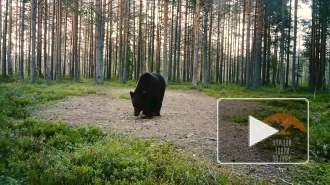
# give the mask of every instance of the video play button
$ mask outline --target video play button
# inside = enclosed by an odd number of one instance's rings
[[[257,143],[279,132],[279,130],[269,126],[263,122],[251,116],[249,116],[249,146],[252,146]]]

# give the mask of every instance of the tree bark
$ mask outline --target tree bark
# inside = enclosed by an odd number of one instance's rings
[[[257,0],[257,5],[258,9],[257,18],[256,37],[256,56],[255,67],[254,84],[254,88],[258,88],[260,86],[260,82],[261,74],[260,75],[261,67],[261,61],[262,49],[261,51],[262,43],[262,32],[263,14],[263,1],[261,0]]]
[[[169,56],[169,64],[168,77],[171,81],[172,79],[172,66],[173,60],[172,61],[173,54],[172,56],[173,48],[173,40],[174,42],[173,35],[173,24],[174,20],[173,22],[174,17],[173,19],[174,15],[174,1],[172,1],[172,6],[171,10],[172,8],[171,15],[171,37],[170,41]]]
[[[125,32],[126,36],[125,51],[125,60],[124,67],[123,78],[123,82],[126,82],[128,77],[129,54],[129,21],[130,15],[129,17],[130,13],[130,0],[127,0],[126,3],[126,28]]]
[[[296,55],[297,39],[297,18],[298,4],[298,0],[295,0],[295,4],[294,9],[295,10],[294,15],[294,43],[293,54],[292,71],[292,87],[295,92],[296,88],[296,80],[295,82],[296,76],[296,65],[295,67],[296,61]]]
[[[177,55],[177,62],[176,62],[177,64],[176,69],[178,70],[174,71],[177,73],[176,78],[176,82],[180,82],[180,63],[181,51],[180,53],[181,49],[181,0],[179,0],[178,8],[178,12],[180,12],[179,17],[179,24],[178,28],[179,27],[177,31],[178,32],[177,45],[178,50]]]
[[[204,87],[208,86],[209,78],[209,70],[208,53],[208,39],[207,41],[208,36],[207,32],[208,24],[208,20],[209,6],[209,2],[210,1],[206,0],[203,2],[205,3],[204,12],[204,26],[203,24],[204,30],[204,39],[203,37],[204,43],[203,41],[204,48],[203,53],[204,51],[203,58],[204,56],[203,61],[204,65],[203,66],[203,85]]]
[[[5,7],[5,17],[3,25],[4,24],[3,38],[2,53],[3,57],[2,55],[2,74],[4,77],[7,76],[7,68],[6,59],[6,55],[7,47],[6,49],[7,39],[7,25],[8,9],[8,0],[6,0],[5,5],[6,9]],[[32,1],[31,2],[32,4]]]
[[[62,60],[61,58],[62,54],[61,50],[62,51],[61,47],[62,45],[62,37],[61,39],[62,33],[62,4],[61,2],[63,1],[59,1],[58,4],[58,10],[57,19],[58,17],[57,26],[57,49],[56,66],[57,64],[56,73],[56,80],[60,81],[62,78],[62,74],[61,69],[62,71]]]
[[[289,27],[288,31],[287,40],[287,51],[286,56],[287,54],[286,58],[287,56],[286,63],[286,69],[285,73],[286,71],[285,80],[285,87],[288,87],[289,81],[289,70],[290,56],[289,58],[290,54],[290,45],[291,37],[290,39],[291,31],[291,4],[292,0],[290,0],[289,11],[288,20],[287,18]]]
[[[48,3],[47,1],[49,0],[44,0],[44,43],[43,41],[44,47],[43,45],[44,52],[43,50],[44,56],[44,80],[45,78],[48,83],[50,82],[48,71],[49,72],[47,59],[48,55],[47,50],[47,46],[48,40],[46,39],[47,37],[47,29],[48,13]]]
[[[281,33],[281,42],[280,51],[281,55],[280,64],[280,91],[283,92],[284,92],[284,88],[285,84],[284,79],[284,43],[285,35],[284,31],[285,21],[285,8],[286,8],[285,4],[285,0],[282,0],[282,16]]]
[[[43,19],[42,13],[43,5],[42,7],[43,1],[44,0],[39,0],[37,1],[38,5],[37,3],[38,18],[37,16],[38,21],[37,26],[38,26],[37,35],[37,65],[38,77],[42,77],[42,68],[41,64],[42,54],[41,49],[42,51],[42,17]]]
[[[248,16],[247,31],[247,39],[246,44],[247,42],[246,49],[246,56],[247,60],[246,65],[246,76],[245,81],[246,81],[245,83],[247,88],[251,87],[250,86],[250,81],[249,83],[250,77],[250,58],[251,60],[250,55],[250,31],[251,27],[250,29],[251,23],[251,0],[248,0],[247,12]]]
[[[20,79],[21,80],[25,79],[24,78],[24,29],[25,13],[25,4],[23,0],[22,2],[22,10],[20,11],[22,11],[21,15],[22,13],[21,22],[21,39],[20,56],[19,69],[20,75],[19,73]],[[1,7],[1,3],[0,5]]]
[[[177,11],[175,19],[175,26],[174,33],[175,31],[174,42],[174,56],[173,65],[173,69],[170,69],[174,72],[172,72],[172,76],[171,80],[174,81],[176,81],[176,73],[177,57],[177,51],[178,43],[177,45],[178,41],[178,25],[179,15],[180,13],[181,15],[181,11],[179,14],[179,3],[180,4],[178,0],[177,3],[178,1]]]
[[[12,57],[11,53],[12,55],[12,23],[13,25],[12,20],[12,2],[10,2],[9,7],[9,25],[8,32],[9,30],[8,37],[8,44],[7,55],[8,71],[8,75],[10,75],[10,77],[13,73]]]
[[[217,12],[217,50],[216,65],[216,77],[215,75],[216,83],[220,82],[219,81],[219,73],[220,67],[219,69],[220,57],[220,19],[221,21],[220,14],[220,7]]]
[[[96,80],[97,84],[103,84],[103,49],[104,37],[103,30],[104,24],[103,17],[103,13],[101,0],[96,0]]]
[[[197,89],[197,85],[198,65],[198,34],[199,20],[200,4],[200,0],[196,0],[195,18],[194,19],[194,52],[193,69],[193,77],[192,84],[194,89]]]
[[[264,27],[263,25],[264,30],[263,34],[263,52],[262,63],[263,61],[262,68],[262,77],[261,79],[262,85],[263,87],[266,83],[266,68],[269,68],[269,66],[267,66],[267,59],[268,39],[267,40],[268,35],[267,33],[269,25],[268,20],[267,10],[266,12],[264,8],[264,13],[265,13],[263,17],[264,21]]]
[[[163,74],[166,84],[168,83],[167,66],[167,46],[168,30],[168,8],[169,0],[165,0],[164,5],[164,31],[163,52]]]
[[[35,54],[36,30],[36,8],[37,8],[36,4],[36,0],[31,0],[31,22],[32,20],[31,25],[32,23],[31,28],[31,65],[31,82],[33,85],[36,81],[36,62],[35,58],[36,52]]]
[[[241,85],[244,85],[244,68],[245,70],[243,63],[244,65],[244,42],[245,38],[244,40],[245,32],[245,21],[246,17],[245,19],[246,11],[246,2],[247,1],[243,0],[243,21],[242,36],[241,51],[241,78],[240,76],[241,81]]]
[[[53,1],[52,14],[53,12],[52,21],[52,37],[51,42],[52,40],[51,44],[52,42],[51,49],[51,56],[50,73],[50,79],[53,80],[54,78],[54,60],[55,52],[54,54],[55,40],[55,6],[56,0]]]
[[[78,71],[79,70],[80,70],[78,58],[78,51],[77,53],[78,45],[78,10],[79,8],[78,1],[74,1],[74,7],[75,9],[73,13],[73,18],[72,23],[73,21],[72,28],[72,36],[73,40],[72,49],[72,61],[74,68],[74,74],[73,72],[74,79],[77,83],[78,82],[80,81],[80,77]]]

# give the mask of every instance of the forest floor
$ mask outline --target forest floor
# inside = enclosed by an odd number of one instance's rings
[[[143,119],[133,116],[133,109],[128,92],[135,89],[121,88],[101,88],[102,95],[74,96],[45,105],[34,111],[31,115],[37,119],[48,120],[60,120],[68,123],[73,126],[85,126],[89,124],[100,127],[105,131],[114,131],[123,132],[135,137],[149,138],[152,137],[159,141],[173,141],[174,145],[180,150],[190,150],[196,154],[201,154],[206,159],[215,163],[217,158],[217,99],[192,90],[166,90],[160,117],[155,117],[151,119]],[[229,169],[230,173],[243,178],[247,178],[255,180],[268,180],[276,184],[290,184],[295,176],[299,176],[302,172],[302,168],[298,165],[222,165],[218,167]],[[219,137],[220,142],[226,143],[227,139],[235,138],[235,146],[225,144],[223,151],[230,150],[231,147],[242,148],[238,155],[243,155],[248,159],[250,155],[248,151],[244,151],[243,140],[247,140],[247,136],[243,136],[239,133],[235,133],[230,127],[223,127],[222,133]],[[248,102],[244,105],[240,102],[231,101],[221,105],[229,108],[232,113],[239,113],[243,105],[251,111],[258,111],[265,108],[261,105]],[[238,124],[233,122],[228,122],[225,124]],[[235,137],[231,137],[234,133]]]

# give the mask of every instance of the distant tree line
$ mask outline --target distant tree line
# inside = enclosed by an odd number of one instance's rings
[[[306,85],[317,90],[330,90],[329,49],[329,28],[330,4],[328,0],[180,0],[67,0],[5,0],[0,2],[0,42],[1,76],[17,75],[21,79],[28,78],[35,84],[37,77],[49,81],[67,78],[79,82],[81,77],[94,79],[97,83],[102,84],[104,80],[118,79],[123,83],[129,80],[137,80],[143,72],[160,71],[168,81],[178,82],[190,81],[195,89],[200,81],[204,87],[211,83],[233,83],[248,87],[273,86],[279,85],[281,90],[290,87],[294,89],[299,85]],[[298,19],[299,4],[309,4],[312,12],[310,19]]]

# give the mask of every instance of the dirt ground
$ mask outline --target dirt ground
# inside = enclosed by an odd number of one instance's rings
[[[93,95],[82,97],[70,97],[59,101],[54,104],[44,106],[32,113],[34,118],[46,120],[61,120],[66,122],[73,126],[83,126],[88,124],[92,124],[101,128],[105,131],[112,130],[126,133],[138,137],[146,138],[153,137],[158,140],[163,141],[171,140],[179,148],[183,150],[188,149],[200,154],[216,163],[217,147],[217,99],[203,95],[203,94],[193,91],[166,90],[160,117],[155,117],[152,119],[143,119],[133,116],[133,108],[130,100],[117,98],[121,94],[127,94],[129,97],[129,92],[135,89],[101,89],[106,95]],[[294,175],[299,174],[300,168],[295,165],[221,165],[220,168],[228,168],[233,173],[242,177],[247,176],[253,180],[264,179],[270,180],[276,184],[290,184]],[[233,147],[239,147],[244,143],[240,133],[234,133],[230,127],[222,127],[221,134],[219,137],[220,143],[224,143],[225,149],[220,153],[224,154]],[[231,102],[222,104],[222,108],[226,107],[233,113],[238,113],[243,105],[254,110],[264,109],[259,105],[251,103],[244,105],[239,102]],[[231,139],[233,135],[236,135],[237,145],[226,145],[226,140]],[[244,150],[239,152],[248,158],[248,154]],[[235,123],[226,123],[231,124],[235,125]]]

